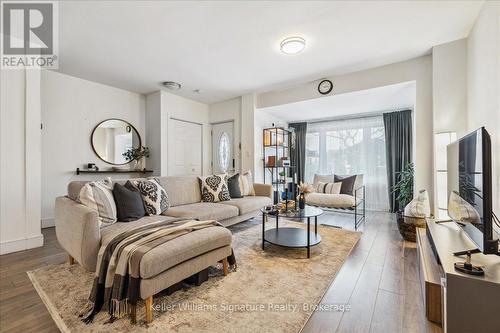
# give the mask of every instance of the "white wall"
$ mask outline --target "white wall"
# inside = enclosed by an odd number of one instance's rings
[[[243,172],[250,170],[255,176],[255,120],[256,122],[255,113],[255,108],[256,98],[255,94],[248,94],[241,97],[241,146],[242,144],[241,153],[241,169]]]
[[[433,126],[432,75],[432,57],[428,55],[406,61],[366,70],[327,78],[333,82],[333,93],[338,94],[374,88],[404,82],[415,81],[416,87],[416,99],[413,116],[415,124],[414,139],[415,179],[416,189],[428,189],[431,202],[433,202],[433,153]],[[257,108],[261,108],[290,103],[321,97],[318,96],[317,87],[319,81],[313,81],[293,88],[280,91],[272,91],[257,95]]]
[[[467,73],[466,69],[467,63],[467,39],[461,39],[452,42],[434,46],[432,52],[433,80],[433,109],[434,129],[435,133],[455,131],[459,137],[465,134],[467,130]]]
[[[40,199],[41,193],[40,186],[40,167],[41,163],[40,148],[41,144],[40,135],[40,71],[36,69],[20,70],[1,70],[0,109],[0,248],[0,254],[13,252],[41,246],[43,245],[43,237],[40,225]]]
[[[152,170],[153,170],[153,175],[158,176],[167,174],[167,163],[162,163],[162,155],[166,157],[167,151],[167,140],[166,131],[162,132],[162,118],[167,117],[166,111],[162,113],[162,106],[161,91],[157,91],[146,96],[146,111],[145,115],[146,133],[146,139],[150,153],[150,157],[146,161],[146,168]]]
[[[169,155],[167,140],[169,120],[171,118],[202,124],[203,132],[203,139],[202,174],[210,174],[211,152],[210,123],[209,109],[208,105],[179,96],[170,93],[162,90],[148,95],[146,98],[146,120],[147,126],[146,131],[148,138],[148,144],[152,152],[155,152],[155,159],[148,159],[146,162],[148,168],[153,167],[156,174],[163,176],[170,175],[168,168],[168,160],[175,157]],[[159,167],[160,173],[157,172]],[[158,156],[160,160],[157,160]]]
[[[41,85],[42,97],[41,101],[43,130],[42,135],[42,223],[44,227],[53,225],[55,197],[67,194],[67,185],[70,181],[77,180],[99,179],[103,176],[94,177],[87,175],[75,175],[76,167],[82,168],[87,163],[94,163],[102,169],[113,167],[99,159],[93,151],[90,141],[91,132],[98,123],[108,118],[119,118],[129,122],[136,128],[141,136],[143,146],[147,145],[145,134],[145,97],[139,94],[100,84],[52,71],[42,70]],[[110,175],[114,178],[127,178],[123,175]]]
[[[493,208],[497,215],[500,213],[500,3],[496,1],[486,1],[467,39],[467,127],[470,132],[484,125],[492,138],[493,168]]]
[[[461,39],[455,41],[439,45],[433,47],[432,52],[433,76],[433,114],[434,134],[446,132],[456,132],[458,137],[463,136],[467,130],[467,73],[466,69],[467,65],[467,39]],[[437,141],[433,150],[434,160],[434,215],[439,217],[438,204],[438,191],[443,195],[443,191],[447,191],[448,185],[438,182],[437,173],[439,167],[438,162],[443,160],[446,156],[437,156],[437,154],[442,154],[442,148],[436,146],[441,143]],[[443,198],[442,207],[446,207],[444,204],[446,198]]]
[[[211,124],[216,123],[228,121],[234,121],[234,138],[233,142],[235,163],[235,168],[236,172],[241,172],[241,160],[242,156],[240,147],[241,139],[241,97],[237,97],[232,99],[209,105],[209,115]]]

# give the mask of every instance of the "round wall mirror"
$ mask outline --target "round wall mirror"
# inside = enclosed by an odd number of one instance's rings
[[[94,151],[99,158],[107,163],[115,165],[123,165],[129,163],[123,155],[127,151],[132,148],[139,148],[141,145],[141,139],[139,133],[132,124],[120,119],[107,119],[98,124],[94,129],[91,135],[91,143]]]

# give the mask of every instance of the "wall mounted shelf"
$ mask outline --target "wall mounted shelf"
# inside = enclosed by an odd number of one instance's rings
[[[149,170],[145,169],[141,170],[122,170],[114,169],[96,170],[92,170],[76,168],[76,173],[77,175],[82,174],[142,174],[153,173],[153,170]]]

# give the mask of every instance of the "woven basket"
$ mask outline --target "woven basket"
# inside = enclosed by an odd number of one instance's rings
[[[398,228],[400,233],[405,240],[412,242],[416,242],[416,227],[422,228],[426,228],[425,218],[420,217],[416,217],[406,216],[401,212],[397,212],[396,215]]]

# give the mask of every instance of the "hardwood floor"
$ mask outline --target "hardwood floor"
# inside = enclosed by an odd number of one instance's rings
[[[369,212],[367,216],[367,221],[358,229],[364,233],[359,242],[339,272],[320,303],[329,304],[348,305],[351,311],[339,312],[315,312],[302,331],[307,333],[320,332],[382,332],[386,333],[395,332],[442,332],[441,328],[426,320],[422,295],[418,278],[416,248],[414,243],[405,242],[400,235],[393,215],[381,212]],[[345,229],[353,229],[352,216],[338,213],[326,213],[320,219],[320,223],[340,225]]]
[[[33,287],[26,273],[26,271],[35,269],[50,264],[64,263],[67,259],[67,255],[64,250],[60,247],[57,241],[54,228],[42,229],[45,243],[43,247],[11,254],[0,256],[0,332],[57,332],[59,331],[52,319],[46,308]]]
[[[440,328],[426,320],[418,277],[415,244],[403,242],[391,213],[371,212],[367,215],[367,222],[360,227],[363,235],[324,296],[321,303],[350,306],[350,311],[342,312],[334,312],[318,311],[313,314],[302,332],[385,332],[442,332]],[[45,245],[41,248],[0,256],[0,332],[58,332],[57,328],[25,272],[45,265],[61,263],[67,261],[67,255],[57,242],[54,228],[42,229],[45,239]],[[347,229],[353,229],[353,216],[344,214],[328,212],[319,218],[320,223],[337,225]]]

